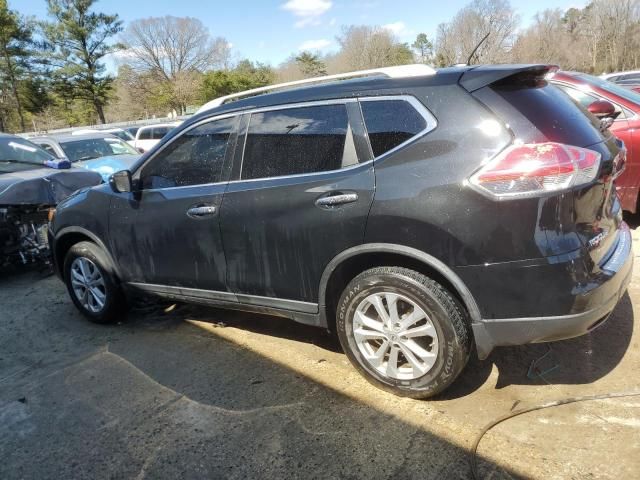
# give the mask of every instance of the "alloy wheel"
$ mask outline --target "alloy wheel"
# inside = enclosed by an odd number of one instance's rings
[[[381,375],[399,380],[413,380],[421,377],[431,370],[436,361],[438,353],[438,334],[429,316],[417,303],[403,295],[385,292],[370,294],[359,304],[355,312],[353,323],[353,334],[359,350],[368,364]]]
[[[86,310],[93,313],[99,313],[105,306],[107,295],[103,276],[99,268],[89,259],[82,257],[78,257],[72,262],[71,269],[71,282],[74,293],[77,299]]]

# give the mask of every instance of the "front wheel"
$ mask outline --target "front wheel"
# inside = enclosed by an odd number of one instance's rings
[[[96,323],[107,323],[115,321],[126,311],[126,299],[116,279],[108,267],[109,263],[104,253],[96,244],[89,242],[79,242],[71,247],[65,258],[64,265],[64,278],[70,296],[74,304],[87,318]]]
[[[427,398],[444,390],[453,382],[466,365],[470,354],[471,336],[465,311],[454,296],[440,284],[422,274],[405,268],[391,267],[379,267],[365,271],[353,279],[345,289],[340,299],[336,317],[338,335],[342,346],[351,363],[374,385],[397,395],[415,398]]]

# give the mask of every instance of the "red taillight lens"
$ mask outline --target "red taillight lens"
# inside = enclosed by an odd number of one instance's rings
[[[592,182],[598,174],[601,156],[598,152],[578,147],[556,143],[549,143],[513,145],[499,154],[470,178],[470,183],[483,193],[499,198],[518,198],[535,196],[547,192],[559,191]]]

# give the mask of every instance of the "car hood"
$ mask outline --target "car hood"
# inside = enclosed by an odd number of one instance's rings
[[[123,170],[127,170],[131,168],[140,157],[140,155],[117,155],[113,156],[107,156],[85,161],[75,162],[74,165],[80,167],[99,173],[106,183],[113,173]]]
[[[0,206],[21,205],[55,205],[75,191],[84,187],[89,187],[100,184],[103,179],[96,173],[77,168],[59,170],[47,168],[28,170],[12,173],[0,174]]]

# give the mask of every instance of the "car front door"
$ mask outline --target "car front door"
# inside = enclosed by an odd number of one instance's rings
[[[317,311],[319,283],[323,270],[333,257],[347,249],[363,242],[367,217],[374,194],[374,173],[358,103],[354,101],[338,101],[253,111],[247,115],[238,142],[235,166],[241,164],[241,171],[235,173],[225,195],[221,213],[221,225],[228,269],[227,277],[229,289],[238,295],[240,301],[308,312]]]
[[[234,140],[238,117],[227,117],[206,121],[188,128],[169,142],[134,173],[135,192],[116,194],[111,202],[109,231],[112,252],[125,280],[152,291],[183,293],[179,287],[210,290],[225,290],[226,265],[219,225],[219,212],[229,175],[228,146]]]

